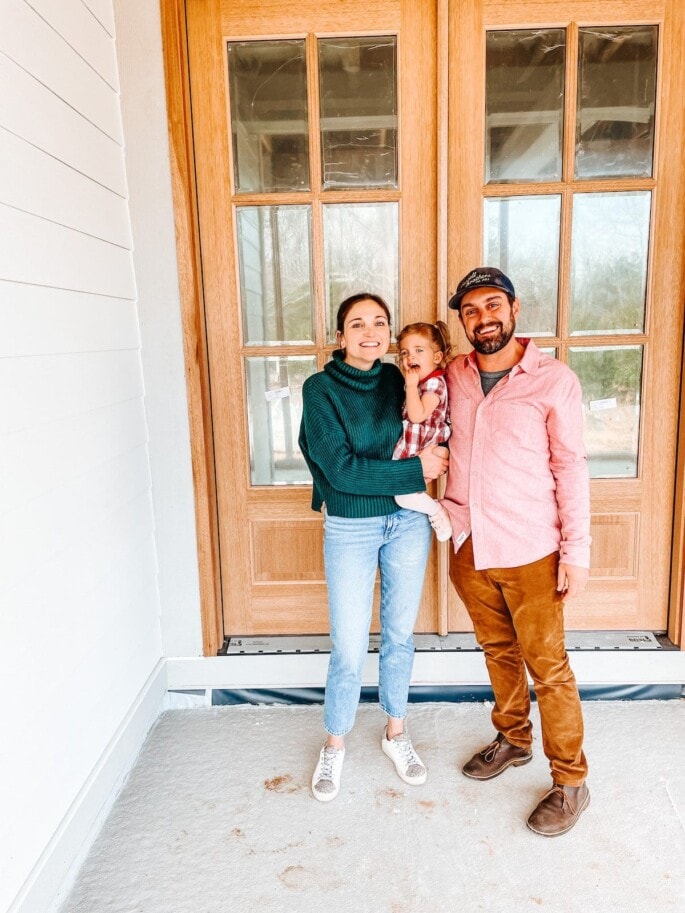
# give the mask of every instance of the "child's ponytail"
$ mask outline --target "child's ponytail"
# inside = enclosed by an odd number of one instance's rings
[[[440,347],[443,352],[443,359],[440,366],[444,368],[454,359],[455,355],[451,341],[449,329],[446,323],[440,320],[436,322],[436,330],[441,339],[441,343]]]

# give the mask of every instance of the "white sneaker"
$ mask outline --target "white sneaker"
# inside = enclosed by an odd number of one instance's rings
[[[387,726],[381,743],[383,752],[393,761],[398,775],[405,782],[411,785],[420,785],[426,782],[427,771],[414,749],[411,741],[406,731],[389,740],[387,738]]]
[[[446,509],[441,506],[437,512],[429,517],[429,521],[436,534],[436,538],[441,542],[450,539],[452,535],[452,528],[450,516]]]
[[[313,773],[311,787],[314,798],[323,802],[331,801],[338,795],[345,752],[345,748],[339,749],[333,748],[324,744],[320,752],[319,760]]]

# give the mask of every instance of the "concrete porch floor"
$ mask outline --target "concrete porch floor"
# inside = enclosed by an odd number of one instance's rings
[[[486,783],[467,780],[458,767],[491,738],[488,703],[411,704],[409,720],[413,741],[428,769],[428,782],[422,787],[405,786],[379,748],[383,719],[377,705],[362,705],[348,744],[341,793],[333,803],[323,805],[310,798],[309,781],[321,742],[320,706],[240,706],[167,711],[157,722],[60,913],[304,913],[330,911],[361,913],[494,913],[546,910],[555,913],[685,913],[685,701],[584,702],[592,802],[573,831],[554,840],[537,836],[526,828],[525,819],[550,784],[535,707],[535,760]]]

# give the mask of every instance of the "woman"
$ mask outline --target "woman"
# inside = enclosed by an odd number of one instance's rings
[[[328,734],[312,778],[312,793],[319,801],[330,801],[338,794],[344,757],[344,736],[353,726],[361,688],[361,677],[367,652],[375,578],[379,567],[381,578],[381,629],[379,701],[388,718],[381,745],[403,780],[411,784],[425,783],[426,771],[403,728],[413,661],[413,630],[420,602],[431,531],[426,515],[399,508],[393,497],[425,490],[425,480],[434,479],[446,471],[447,461],[433,446],[406,460],[392,460],[393,450],[402,430],[401,409],[404,398],[404,381],[397,367],[382,362],[390,344],[390,311],[381,297],[365,293],[346,298],[337,310],[337,349],[324,370],[307,379],[303,387],[303,415],[299,443],[313,477],[312,508],[324,511],[324,551],[332,645],[325,695],[324,726]]]

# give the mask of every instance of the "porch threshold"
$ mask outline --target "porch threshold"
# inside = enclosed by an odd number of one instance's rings
[[[328,635],[301,635],[297,636],[259,636],[226,638],[219,655],[231,656],[252,655],[282,655],[330,653],[331,643]],[[643,650],[658,651],[666,648],[652,631],[566,631],[567,651],[596,651]],[[473,633],[463,632],[442,636],[434,634],[418,634],[414,637],[416,652],[482,652]],[[380,634],[370,634],[368,653],[378,653],[380,642]]]

